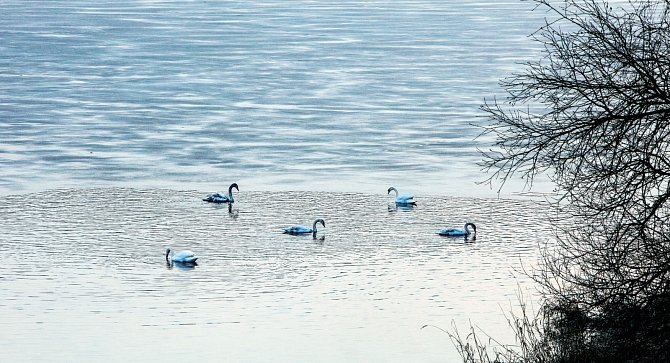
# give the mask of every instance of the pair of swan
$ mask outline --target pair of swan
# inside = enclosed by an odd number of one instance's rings
[[[449,228],[441,230],[436,233],[442,236],[459,237],[466,237],[466,238],[472,234],[475,239],[476,237],[476,226],[472,223],[465,223],[464,228]],[[405,194],[399,195],[398,190],[394,187],[389,187],[387,193],[389,195],[391,191],[395,191],[395,201],[396,205],[401,206],[413,206],[417,204],[414,199],[414,195],[410,194]],[[472,227],[472,233],[469,228],[469,227]]]
[[[476,237],[476,224],[467,222],[463,228],[450,228],[444,229],[436,233],[442,236],[457,237],[467,237],[472,234],[475,239]],[[284,228],[284,233],[297,235],[302,234],[307,234],[312,233],[316,236],[317,230],[317,224],[321,224],[325,229],[325,221],[322,219],[316,219],[313,223],[312,228],[302,225],[297,225]],[[471,232],[469,227],[472,227],[472,232]]]
[[[476,237],[476,225],[473,223],[465,223],[464,228],[449,228],[438,231],[437,234],[442,236],[457,237],[467,237],[472,234],[475,239]],[[313,223],[312,228],[302,225],[297,225],[289,227],[284,228],[284,233],[292,234],[296,235],[301,234],[306,234],[313,233],[315,236],[317,232],[317,224],[320,223],[325,229],[325,223],[323,219],[316,219]],[[471,232],[469,227],[472,227],[472,232]]]
[[[232,190],[234,187],[238,192],[239,190],[237,183],[233,183],[229,186],[227,195],[217,192],[208,194],[203,200],[204,201],[216,203],[233,203],[234,201]],[[391,191],[395,191],[395,200],[396,204],[405,205],[415,205],[416,203],[414,200],[414,195],[410,194],[405,194],[399,195],[398,190],[394,187],[389,187],[387,193],[389,195]]]
[[[198,258],[192,251],[188,250],[180,251],[171,255],[172,250],[168,248],[165,256],[166,262],[170,265],[173,263],[195,265]],[[234,187],[238,192],[239,190],[237,183],[233,183],[229,186],[227,195],[217,192],[208,194],[203,200],[204,201],[214,203],[229,203],[229,213],[232,213],[231,206],[234,201],[232,190]]]
[[[233,183],[229,186],[227,195],[217,192],[209,194],[203,199],[203,201],[215,203],[234,203],[234,199],[232,191],[234,187],[238,192],[239,190],[237,183]]]

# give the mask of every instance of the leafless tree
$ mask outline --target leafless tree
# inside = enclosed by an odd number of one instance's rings
[[[558,247],[545,250],[543,264],[535,276],[545,292],[545,348],[571,342],[573,349],[582,351],[566,361],[661,361],[670,359],[670,0],[620,3],[615,7],[603,1],[587,0],[534,0],[538,11],[546,10],[548,21],[532,37],[543,46],[542,58],[526,63],[522,71],[500,82],[507,97],[487,102],[481,107],[491,120],[482,133],[494,139],[494,146],[484,153],[484,166],[491,175],[491,181],[502,180],[502,184],[514,175],[524,177],[530,185],[539,173],[547,173],[557,187],[556,205],[572,222],[559,224]]]

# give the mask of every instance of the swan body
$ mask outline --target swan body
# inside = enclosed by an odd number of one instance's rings
[[[438,232],[438,234],[443,236],[462,237],[466,237],[472,234],[476,236],[476,226],[472,223],[466,223],[463,228],[450,228],[444,229]],[[471,233],[468,227],[472,227],[472,231]]]
[[[416,203],[414,200],[414,195],[410,194],[405,194],[399,195],[399,194],[396,188],[392,187],[391,186],[388,190],[387,194],[390,194],[391,190],[395,192],[395,203],[399,205],[415,205]]]
[[[238,185],[236,183],[232,183],[228,189],[228,194],[226,195],[218,192],[212,193],[206,196],[203,200],[204,201],[215,203],[233,203],[234,201],[232,191],[233,187],[239,191]]]
[[[325,226],[325,221],[322,219],[316,219],[313,224],[312,228],[302,225],[297,225],[284,228],[284,233],[293,234],[307,234],[311,233],[316,234],[317,230],[317,226],[316,228],[317,223],[320,223],[324,228]]]
[[[177,252],[170,256],[171,250],[168,248],[166,252],[166,261],[170,262],[185,263],[195,263],[198,258],[193,252],[189,250],[185,250]]]

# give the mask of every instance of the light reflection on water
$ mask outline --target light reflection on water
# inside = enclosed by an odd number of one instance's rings
[[[538,49],[525,37],[543,24],[543,13],[531,13],[532,5],[523,2],[432,0],[392,1],[157,1],[124,0],[104,1],[37,1],[7,0],[0,2],[0,167],[0,194],[84,186],[118,186],[214,189],[222,179],[233,179],[262,190],[311,190],[375,192],[379,184],[396,184],[400,179],[424,193],[447,195],[494,196],[492,191],[474,184],[485,179],[476,165],[480,158],[477,148],[487,149],[490,139],[473,140],[480,131],[471,125],[483,122],[478,108],[485,98],[499,93],[498,80],[519,69],[517,63],[533,59]]]
[[[0,246],[3,270],[0,274],[0,347],[4,359],[15,361],[118,361],[120,356],[137,361],[249,361],[254,362],[453,361],[453,348],[443,333],[418,329],[426,323],[448,328],[453,320],[464,324],[469,319],[491,332],[509,334],[501,311],[527,281],[511,270],[535,262],[536,245],[549,239],[549,230],[536,202],[425,196],[429,195],[489,196],[493,192],[473,185],[481,179],[477,147],[487,148],[487,139],[474,140],[482,99],[498,92],[497,81],[538,51],[525,37],[542,24],[542,14],[532,14],[524,2],[414,1],[138,1],[5,1],[0,2],[0,196]],[[207,192],[220,188],[221,179],[239,182],[242,190],[234,210],[200,201]],[[192,249],[201,257],[194,268],[166,267],[164,248]],[[435,235],[440,228],[462,226],[465,221],[476,222],[480,234],[474,244]],[[328,223],[317,239],[284,235],[280,228],[296,223],[309,224],[319,216]],[[418,194],[419,206],[408,210],[390,205],[386,187],[401,185]],[[276,192],[301,189],[338,193]],[[99,186],[120,186],[128,188],[80,189]]]
[[[1,282],[4,296],[0,303],[3,360],[19,361],[116,361],[121,356],[153,361],[214,360],[268,362],[340,361],[431,362],[454,361],[455,352],[444,333],[419,329],[424,323],[449,328],[453,319],[463,328],[469,319],[489,332],[510,337],[502,311],[516,300],[517,286],[531,287],[529,280],[512,270],[535,264],[538,244],[548,241],[551,232],[542,211],[547,207],[540,202],[417,196],[418,205],[411,209],[393,209],[383,187],[380,194],[295,192],[247,192],[243,185],[233,209],[200,201],[205,192],[158,189],[70,189],[0,197],[0,257],[4,261]],[[195,268],[167,268],[164,256],[165,248],[193,250],[200,257]],[[436,231],[447,226],[460,226],[466,221],[475,222],[479,234],[475,243],[436,235]],[[317,217],[326,219],[326,228],[320,229],[317,238],[282,234],[282,227],[298,223],[309,224]]]

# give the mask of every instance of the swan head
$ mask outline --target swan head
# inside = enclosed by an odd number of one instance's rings
[[[394,191],[397,197],[398,193],[397,189],[393,187],[389,187],[387,193],[388,194],[390,194],[391,191]]]
[[[312,228],[315,233],[316,231],[316,227],[317,223],[320,223],[325,229],[325,221],[322,219],[316,219],[313,224],[313,228]]]
[[[165,257],[167,262],[168,260],[169,262],[169,255],[171,251],[170,248],[167,248]]]
[[[468,227],[472,227],[473,231],[474,232],[472,233],[476,235],[476,227],[474,223],[466,223],[464,227],[464,229],[466,232],[466,234],[468,234],[470,233]]]

